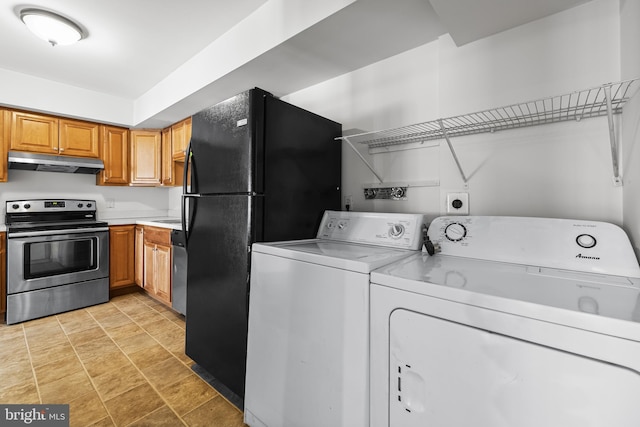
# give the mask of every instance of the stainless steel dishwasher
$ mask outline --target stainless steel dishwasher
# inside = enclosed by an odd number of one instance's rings
[[[187,255],[185,237],[182,230],[172,230],[171,234],[172,252],[172,308],[182,314],[186,316],[186,294],[187,272]]]

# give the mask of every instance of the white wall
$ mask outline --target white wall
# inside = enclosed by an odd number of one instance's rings
[[[467,45],[456,47],[449,36],[386,60],[287,96],[285,100],[342,123],[346,134],[361,130],[371,131],[410,124],[584,89],[620,79],[620,3],[616,0],[595,0],[586,4]],[[555,124],[452,139],[465,172],[470,177],[467,188],[460,177],[444,140],[439,146],[369,155],[365,146],[360,149],[387,181],[439,180],[440,187],[409,188],[408,201],[365,201],[362,192],[362,184],[377,181],[350,149],[343,148],[343,195],[354,195],[354,210],[422,212],[432,217],[445,213],[446,192],[469,191],[471,214],[561,217],[609,221],[622,224],[622,188],[613,186],[607,122],[605,117],[576,122]]]
[[[637,255],[640,257],[640,94],[636,94],[626,105],[622,117],[623,122],[621,143],[623,156],[624,184],[624,203],[623,220],[625,229],[629,232]],[[636,0],[622,0],[620,6],[621,25],[622,79],[640,78],[640,25],[640,2]]]
[[[164,216],[173,213],[171,210],[180,208],[170,204],[168,193],[174,189],[162,188],[119,187],[95,186],[95,175],[9,170],[9,182],[0,184],[0,200],[2,213],[5,214],[6,200],[14,200],[48,198],[63,198],[96,200],[99,219],[126,218]],[[107,208],[107,199],[112,199],[114,203],[114,208]]]

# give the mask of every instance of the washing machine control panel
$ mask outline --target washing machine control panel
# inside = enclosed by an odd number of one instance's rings
[[[436,218],[429,226],[428,234],[431,241],[439,245],[442,254],[456,256],[511,263],[631,277],[640,277],[640,269],[628,237],[620,227],[609,223],[590,221],[546,218],[471,216],[448,216]]]
[[[318,231],[317,238],[331,240],[385,246],[414,250],[420,249],[422,245],[422,229],[425,219],[423,215],[416,214],[359,212],[326,211]]]

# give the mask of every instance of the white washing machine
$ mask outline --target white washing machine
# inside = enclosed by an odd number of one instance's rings
[[[554,219],[502,217],[444,217],[435,219],[429,228],[429,239],[441,246],[441,252],[433,256],[418,254],[374,271],[371,275],[371,426],[578,427],[638,427],[640,422],[640,269],[628,238],[622,229],[608,223]]]
[[[252,263],[245,400],[245,423],[251,426],[271,427],[340,426],[351,427],[368,426],[369,324],[369,274],[371,270],[414,254],[422,246],[424,215],[326,211],[315,239],[272,243],[257,243],[252,246]]]

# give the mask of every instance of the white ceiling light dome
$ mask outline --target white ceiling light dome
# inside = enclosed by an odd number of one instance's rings
[[[51,11],[33,8],[27,8],[20,11],[20,17],[29,30],[38,37],[48,42],[53,46],[60,45],[70,45],[82,39],[85,35],[81,27],[77,24],[69,19]]]

